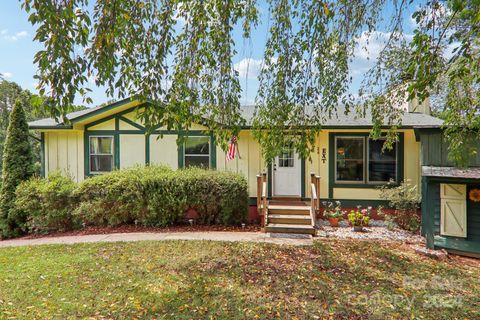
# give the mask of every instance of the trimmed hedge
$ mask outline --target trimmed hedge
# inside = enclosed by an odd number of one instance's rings
[[[46,179],[35,177],[22,183],[17,187],[16,191],[15,210],[19,212],[23,212],[27,219],[25,232],[44,233],[57,230],[62,231],[71,229],[75,223],[72,214],[75,208],[76,200],[73,194],[76,185],[70,177],[63,176],[57,172],[52,174]]]
[[[31,232],[49,231],[56,228],[64,229],[67,224],[61,221],[68,215],[58,210],[61,203],[68,211],[69,226],[88,225],[99,226],[103,225],[112,226],[137,223],[146,226],[164,226],[177,224],[184,220],[186,210],[193,209],[198,213],[196,224],[218,224],[229,225],[238,224],[246,220],[248,209],[248,195],[246,178],[238,174],[192,168],[174,171],[167,167],[157,166],[142,167],[138,166],[88,178],[77,185],[63,177],[63,182],[59,176],[51,176],[47,179],[34,178],[22,184],[17,190],[18,201],[17,206],[30,214],[32,222]],[[57,182],[65,186],[58,186],[57,194],[50,189]],[[51,219],[57,217],[58,221],[54,224]],[[45,213],[43,219],[39,218],[41,212]]]

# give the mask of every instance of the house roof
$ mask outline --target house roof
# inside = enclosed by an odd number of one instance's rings
[[[86,118],[90,116],[100,114],[104,112],[108,111],[126,104],[132,102],[131,97],[111,103],[107,104],[103,104],[95,107],[83,110],[70,113],[65,116],[69,121],[73,123]],[[67,129],[72,127],[71,124],[66,124],[61,121],[61,119],[45,118],[37,120],[27,123],[31,129]]]
[[[330,117],[326,116],[322,128],[342,128],[340,127],[351,128],[362,127],[369,128],[373,126],[372,118],[370,112],[367,112],[365,117],[361,117],[353,110],[347,113],[344,106],[338,106],[336,112]],[[443,124],[443,120],[440,119],[427,114],[416,112],[406,112],[401,116],[402,122],[402,128],[440,128]],[[244,106],[242,109],[242,115],[246,120],[249,127],[252,122],[254,111],[254,106]],[[387,126],[387,122],[385,118],[384,126]]]
[[[337,112],[330,117],[327,116],[322,128],[368,128],[373,126],[371,116],[367,113],[366,117],[360,117],[354,112],[345,113],[344,107],[338,107]],[[440,119],[426,114],[413,112],[405,112],[402,116],[402,128],[440,128],[444,122]],[[66,117],[73,123],[85,120],[90,117],[100,115],[105,112],[118,108],[132,102],[132,99],[128,98],[113,103],[67,114]],[[47,118],[29,122],[30,129],[71,129],[73,125],[64,123],[51,118]],[[242,115],[247,123],[247,128],[251,126],[254,113],[254,106],[242,106]]]

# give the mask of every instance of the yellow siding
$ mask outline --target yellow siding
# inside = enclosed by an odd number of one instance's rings
[[[252,135],[248,135],[248,140],[249,142],[248,147],[249,167],[248,186],[249,184],[249,195],[252,197],[256,197],[257,192],[256,187],[256,176],[260,173],[267,170],[265,163],[262,156],[260,146],[258,142],[254,139]]]
[[[84,178],[84,151],[83,138],[84,132],[80,130],[62,130],[60,131],[45,131],[45,170],[47,174],[57,169],[71,174],[77,182]],[[217,170],[225,170],[242,174],[248,179],[249,196],[256,197],[256,175],[261,172],[267,171],[267,167],[261,153],[259,143],[252,137],[251,131],[245,130],[240,133],[238,143],[240,157],[230,161],[226,161],[224,152],[218,145],[216,149]],[[305,159],[305,189],[306,197],[310,197],[310,173],[313,172],[321,177],[319,194],[321,198],[329,198],[329,166],[334,164],[329,164],[329,132],[370,132],[366,130],[323,130],[317,137],[311,159]],[[174,169],[178,169],[177,135],[165,135],[157,140],[158,135],[151,135],[150,140],[150,163],[167,165]],[[125,168],[137,164],[145,164],[145,136],[141,134],[121,134],[120,139],[120,167]],[[401,130],[404,134],[404,179],[409,179],[413,184],[420,185],[420,144],[416,142],[413,130]],[[332,189],[334,198],[341,199],[376,200],[380,199],[379,191],[374,188],[336,188]],[[114,130],[114,120],[109,120],[93,127],[88,130]],[[134,127],[120,120],[120,130],[137,130]],[[135,112],[123,116],[135,122]],[[200,130],[205,128],[200,124],[191,128],[191,130]],[[326,152],[325,156],[326,160],[322,162],[323,148]]]
[[[226,169],[226,154],[218,144],[216,147],[216,161],[217,161],[216,165],[216,169],[220,171],[225,171]]]
[[[217,146],[217,170],[224,170],[242,174],[247,178],[250,197],[256,197],[256,178],[257,174],[267,170],[266,166],[261,155],[259,143],[253,138],[249,131],[242,131],[239,136],[238,143],[238,147],[239,157],[235,158],[234,160],[226,161],[226,156],[225,152],[221,150],[220,146]]]
[[[206,130],[209,129],[205,126],[198,124],[193,124],[190,129],[191,130]]]
[[[320,159],[321,145],[320,136],[317,136],[314,147],[313,151],[311,154],[311,159],[305,159],[305,192],[307,198],[311,196],[311,184],[310,176],[312,172],[316,175],[320,175],[320,171],[319,167],[320,163]],[[325,182],[321,180],[320,188],[320,192],[322,192],[322,183]],[[317,192],[318,195],[318,189]]]
[[[376,200],[380,199],[379,189],[367,188],[333,188],[333,199],[344,199],[365,200]],[[328,197],[328,191],[327,194]]]
[[[154,164],[158,164],[167,165],[173,169],[178,169],[178,151],[176,139],[177,139],[177,135],[163,135],[163,137],[157,139],[158,135],[151,135],[150,138],[150,163]]]
[[[119,129],[122,130],[139,130],[139,129],[124,121],[123,122],[120,118],[119,123]]]
[[[141,134],[124,134],[119,136],[120,146],[120,168],[125,168],[130,167],[136,165],[145,165],[145,135]]]
[[[83,180],[84,174],[83,132],[79,131],[53,131],[51,132],[45,132],[45,171],[46,175],[54,171],[58,170],[63,173],[71,175],[76,182]]]
[[[144,110],[142,109],[138,109],[140,110],[135,110],[131,112],[124,115],[122,116],[140,125],[143,125],[142,121],[139,118],[138,120],[138,115],[137,117],[139,111]]]
[[[115,121],[114,119],[110,119],[110,120],[105,121],[98,124],[94,126],[88,128],[88,131],[101,130],[115,130]]]
[[[125,104],[101,113],[96,115],[90,116],[89,117],[77,122],[75,126],[81,127],[85,125],[93,122],[107,117],[118,113],[129,109],[138,105],[142,103],[137,100],[136,100]]]
[[[320,156],[318,159],[317,167],[320,168],[314,172],[320,176],[320,190],[319,192],[320,198],[328,198],[328,191],[329,171],[329,167],[328,169],[329,163],[328,159],[329,151],[329,135],[327,131],[321,131],[317,140],[317,145],[320,149]],[[326,161],[322,161],[323,152],[326,148]]]
[[[420,179],[421,175],[420,154],[420,142],[415,141],[415,135],[413,130],[404,131],[404,141],[405,145],[404,152],[404,180],[409,179],[413,185],[417,185],[420,193],[421,182]]]

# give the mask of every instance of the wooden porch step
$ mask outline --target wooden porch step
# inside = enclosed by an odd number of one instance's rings
[[[268,217],[268,221],[271,223],[275,224],[304,225],[311,225],[311,219],[310,215],[302,215],[274,214],[269,214]]]
[[[305,215],[310,214],[310,206],[299,206],[279,205],[269,205],[268,208],[269,214],[277,214],[298,215]]]
[[[302,206],[309,205],[305,202],[300,200],[301,199],[293,200],[276,199],[272,199],[268,202],[272,205],[278,205],[297,206]]]
[[[315,230],[313,226],[309,225],[299,225],[281,224],[269,223],[265,228],[266,232],[275,233],[281,233],[306,234],[310,234],[314,235],[315,234]]]

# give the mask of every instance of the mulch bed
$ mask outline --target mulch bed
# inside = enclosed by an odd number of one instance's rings
[[[29,234],[16,239],[33,239],[49,237],[76,236],[98,234],[128,233],[145,232],[153,233],[164,232],[209,232],[213,231],[238,232],[257,232],[261,230],[260,225],[246,225],[244,229],[240,226],[202,225],[196,225],[192,226],[188,225],[184,225],[165,227],[149,227],[130,225],[122,225],[124,226],[110,227],[88,227],[83,229],[63,232],[54,232],[46,234]]]

